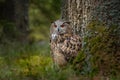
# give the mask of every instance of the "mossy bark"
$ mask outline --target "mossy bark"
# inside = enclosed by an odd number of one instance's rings
[[[87,64],[88,67],[92,67],[91,69],[95,71],[94,67],[97,67],[99,73],[102,75],[109,73],[111,73],[111,74],[115,72],[116,73],[118,69],[120,72],[120,67],[115,68],[116,64],[120,65],[119,61],[118,61],[120,58],[120,0],[63,0],[62,11],[62,16],[61,14],[62,19],[64,19],[72,22],[73,28],[76,34],[79,34],[82,38],[82,44],[83,48],[81,53],[86,55],[86,59],[82,59],[84,60],[89,60],[86,62],[90,61]],[[98,57],[98,56],[106,62],[100,62],[100,60],[98,60],[94,59]],[[81,59],[77,59],[78,61],[76,62],[80,62],[80,61]],[[111,65],[111,61],[116,63],[112,63],[112,66]],[[83,62],[82,65],[84,65]],[[91,56],[93,57],[88,57]],[[104,63],[106,64],[101,64]],[[89,26],[89,30],[88,28]],[[90,62],[90,66],[89,64]],[[112,69],[110,68],[112,67]],[[97,35],[98,34],[100,35]],[[104,68],[105,67],[107,68]],[[107,69],[108,68],[110,69]]]

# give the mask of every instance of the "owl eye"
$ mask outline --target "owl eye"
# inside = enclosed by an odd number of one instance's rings
[[[57,26],[58,25],[54,25],[55,29]]]
[[[64,25],[61,25],[61,27],[64,27]]]

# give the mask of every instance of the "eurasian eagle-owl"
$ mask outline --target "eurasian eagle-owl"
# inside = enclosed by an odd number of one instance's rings
[[[68,62],[76,57],[81,48],[81,37],[79,35],[75,35],[73,32],[72,26],[69,24],[71,23],[63,20],[58,20],[56,21],[51,24],[50,31],[50,44],[52,56],[54,63],[60,67],[66,65]]]

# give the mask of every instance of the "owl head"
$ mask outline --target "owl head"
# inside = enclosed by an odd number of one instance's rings
[[[51,30],[50,30],[52,34],[58,34],[56,35],[67,34],[65,33],[71,34],[72,32],[72,28],[70,24],[70,22],[62,20],[57,20],[51,24]]]

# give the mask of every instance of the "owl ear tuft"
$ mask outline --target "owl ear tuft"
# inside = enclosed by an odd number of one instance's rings
[[[53,22],[52,20],[51,25],[55,24],[54,20]]]

